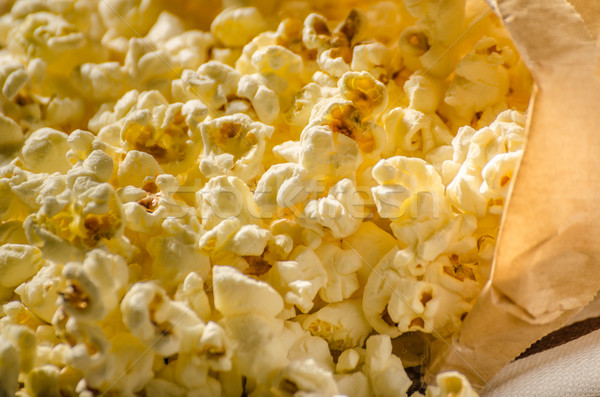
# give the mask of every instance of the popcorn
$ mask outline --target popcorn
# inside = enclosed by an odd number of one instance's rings
[[[343,179],[334,185],[329,191],[327,197],[309,201],[304,209],[302,216],[299,220],[301,224],[309,228],[312,228],[320,226],[329,230],[334,238],[343,238],[355,232],[360,225],[362,214],[361,208],[362,204],[354,183],[348,179]]]
[[[371,328],[363,316],[361,306],[359,300],[346,300],[346,301],[330,304],[305,318],[303,322],[303,328],[311,332],[311,334],[324,338],[329,344],[331,350],[340,352],[353,347],[362,346],[365,340],[371,331]]]
[[[489,276],[502,209],[524,147],[524,113],[532,81],[499,24],[481,28],[466,35],[464,2],[379,1],[362,10],[308,2],[240,6],[151,0],[16,0],[0,19],[0,148],[4,156],[0,179],[0,395],[92,395],[96,394],[198,396],[405,395],[411,383],[402,367],[419,364],[401,352],[393,354],[391,340],[407,332],[430,333],[430,339],[453,337]],[[442,374],[427,395],[474,394],[460,374]]]
[[[455,153],[452,160],[444,163],[444,167],[456,169],[459,162],[463,163],[456,173],[454,178],[448,185],[447,194],[453,204],[458,205],[466,212],[482,217],[487,213],[500,214],[507,196],[509,183],[511,181],[514,170],[522,154],[524,117],[517,112],[511,111],[506,111],[501,113],[491,125],[476,132],[466,127],[459,133],[453,142]]]
[[[406,393],[411,384],[411,382],[403,368],[401,360],[396,356],[392,354],[392,344],[389,336],[383,335],[373,335],[366,341],[365,369],[364,369],[370,381],[371,387],[374,394],[380,396],[406,396]]]
[[[19,387],[18,382],[18,378],[20,370],[19,359],[19,353],[16,347],[4,336],[0,335],[0,377],[3,381],[0,387],[0,391],[7,396],[15,394]]]
[[[317,177],[329,177],[335,180],[352,176],[363,158],[358,147],[352,138],[342,134],[335,133],[331,128],[324,126],[316,126],[305,129],[302,133],[299,163],[308,173]]]
[[[320,337],[309,335],[304,335],[295,342],[288,354],[288,358],[291,361],[297,361],[309,359],[313,360],[322,368],[328,371],[333,371],[334,367],[333,359],[327,341]]]
[[[386,154],[388,151],[391,155],[398,154],[404,154],[417,157],[427,154],[438,147],[451,144],[452,136],[449,130],[437,115],[427,115],[417,110],[409,109],[396,108],[387,113],[385,120],[385,127],[388,139]],[[415,102],[420,99],[414,99]],[[427,107],[427,105],[418,105]]]
[[[28,169],[36,173],[45,172],[60,172],[64,173],[72,167],[65,156],[68,150],[67,139],[67,135],[59,131],[49,128],[42,128],[33,132],[26,141],[22,149],[23,162]]]
[[[319,296],[326,302],[340,302],[351,297],[351,296],[358,288],[358,279],[356,273],[361,267],[362,264],[361,259],[354,251],[341,249],[333,243],[323,243],[315,252],[324,266],[327,272],[327,285],[319,291]]]
[[[214,304],[216,309],[220,311],[223,316],[228,317],[239,315],[252,314],[262,315],[268,317],[275,317],[283,308],[283,300],[275,290],[265,282],[257,281],[243,275],[234,268],[226,266],[214,266],[213,271]]]
[[[46,322],[50,323],[57,308],[56,302],[59,297],[59,291],[64,290],[65,287],[62,275],[62,265],[51,262],[45,264],[33,277],[32,279],[19,285],[14,291],[20,295],[21,301],[37,316]]]
[[[373,100],[366,99],[361,103],[362,109],[355,103],[335,97],[321,101],[316,105],[311,116],[311,121],[308,127],[319,125],[327,126],[338,137],[342,134],[355,142],[357,146],[364,155],[373,157],[379,155],[385,144],[385,133],[380,126],[364,118],[363,109],[368,109],[370,106],[381,106],[385,101],[384,97],[377,97],[377,90],[381,88],[373,79],[372,82],[376,87],[370,95],[374,95]],[[351,95],[354,101],[361,97],[360,90],[348,91],[346,95]],[[303,135],[308,130],[304,129]],[[373,105],[367,103],[373,101]],[[351,75],[347,78],[351,79]]]
[[[476,112],[480,112],[502,100],[507,94],[509,87],[508,73],[504,65],[511,62],[512,50],[506,47],[498,50],[496,39],[491,38],[482,38],[475,46],[472,52],[464,57],[456,66],[455,72],[458,76],[449,87],[444,100],[447,104],[453,107],[458,114],[466,120],[470,120]]]
[[[243,114],[238,114],[229,116],[225,116],[200,124],[205,156],[200,165],[201,171],[210,177],[221,172],[233,175],[247,182],[257,176],[261,160],[266,148],[266,139],[270,138],[273,133],[273,128],[258,122],[254,122],[247,116]],[[217,160],[217,158],[227,158],[214,166],[210,163]]]
[[[6,244],[0,247],[0,286],[5,287],[15,287],[36,274],[42,263],[42,255],[39,249],[30,245],[10,244]]]
[[[343,75],[338,82],[338,88],[343,97],[353,102],[356,107],[363,116],[376,118],[380,114],[381,114],[387,105],[387,97],[385,87],[383,84],[373,78],[371,74],[367,72],[348,72]]]
[[[127,284],[128,278],[128,272],[125,261],[121,257],[109,254],[97,248],[87,254],[82,264],[70,263],[66,264],[63,271],[67,286],[65,290],[59,293],[61,297],[60,304],[64,306],[66,313],[73,317],[84,320],[103,320],[111,311],[116,308]]]
[[[0,139],[0,148],[9,148],[18,145],[23,142],[25,138],[22,131],[21,127],[15,122],[11,119],[0,114],[0,128],[2,129],[3,133]]]
[[[242,46],[248,42],[254,37],[266,29],[266,23],[262,16],[256,8],[252,7],[245,7],[241,8],[230,8],[225,10],[215,18],[211,26],[211,31],[217,40],[229,47]]]
[[[163,289],[151,282],[141,282],[133,285],[126,294],[120,305],[123,321],[128,330],[145,345],[152,348],[156,353],[165,357],[179,352],[185,337],[190,333],[201,332],[203,324],[189,308],[181,302],[171,301]]]
[[[185,101],[192,99],[201,99],[209,108],[213,113],[227,104],[229,98],[236,94],[241,76],[237,71],[229,66],[217,61],[210,61],[198,67],[197,71],[187,70],[182,71],[181,80],[174,80],[172,84],[172,95],[176,100]]]
[[[304,395],[316,394],[326,396],[332,396],[337,395],[339,391],[331,373],[322,369],[311,359],[292,361],[280,374],[274,382],[275,387],[272,391],[274,395],[279,395],[283,396],[299,394]]]
[[[427,388],[427,397],[447,396],[449,394],[454,394],[461,397],[477,397],[478,395],[472,388],[465,376],[455,371],[451,371],[438,374],[436,377],[436,382],[437,386],[431,386]]]
[[[320,288],[325,287],[327,280],[327,274],[322,265],[318,257],[312,249],[306,247],[298,246],[290,255],[289,260],[276,262],[274,268],[275,276],[278,281],[275,285],[279,285],[279,289],[284,293],[284,302],[295,305],[304,313],[310,311],[313,306],[313,300]]]
[[[185,171],[193,166],[198,156],[200,149],[196,143],[200,138],[200,132],[188,118],[186,112],[186,107],[181,103],[177,103],[166,106],[157,106],[150,110],[145,109],[132,112],[125,119],[121,128],[120,135],[121,145],[128,150],[138,150],[152,155],[166,171],[177,174]]]

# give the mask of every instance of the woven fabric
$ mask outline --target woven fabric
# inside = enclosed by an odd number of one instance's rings
[[[600,330],[598,330],[559,346],[512,362],[497,374],[480,393],[481,397],[516,397],[520,396],[533,397],[600,397]]]

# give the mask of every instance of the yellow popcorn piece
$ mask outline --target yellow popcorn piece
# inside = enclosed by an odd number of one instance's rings
[[[284,293],[283,297],[285,302],[296,306],[304,313],[310,311],[314,304],[313,301],[319,290],[326,285],[327,279],[327,274],[322,265],[318,257],[312,249],[302,246],[298,246],[290,255],[289,260],[276,262],[273,269],[275,281],[272,283]]]
[[[42,265],[42,255],[39,249],[31,245],[9,244],[5,244],[0,249],[0,286],[5,287],[15,287],[24,281],[35,275]]]
[[[214,266],[213,272],[214,306],[226,317],[239,315],[252,314],[262,315],[268,317],[274,317],[282,311],[283,307],[283,301],[279,294],[267,283],[255,280],[242,274],[234,268],[226,266]]]
[[[473,389],[465,376],[455,371],[450,371],[441,373],[436,376],[436,382],[437,386],[431,386],[427,388],[426,395],[427,397],[448,396],[450,393],[460,397],[478,397],[478,394]]]
[[[202,321],[182,302],[173,301],[168,297],[163,289],[151,282],[141,282],[133,285],[120,303],[123,321],[127,329],[146,346],[152,348],[156,353],[166,357],[179,352],[186,337],[192,332],[200,332],[204,325]]]
[[[352,250],[343,250],[336,245],[331,243],[323,243],[315,252],[323,264],[327,272],[327,285],[319,291],[319,296],[326,302],[340,302],[351,297],[354,292],[358,289],[359,285],[358,278],[356,272],[361,268],[362,264],[361,258]]]
[[[405,396],[411,382],[403,368],[402,363],[398,357],[392,354],[392,344],[389,336],[385,335],[373,335],[366,341],[366,350],[364,371],[369,379],[373,393],[379,396]]]
[[[64,279],[61,277],[62,273],[62,266],[51,262],[45,264],[33,277],[31,280],[25,282],[17,287],[15,291],[19,296],[24,305],[36,315],[46,322],[50,322],[58,307],[56,302],[59,297],[59,291],[64,290],[65,284]]]
[[[335,368],[332,356],[327,341],[319,336],[314,336],[309,334],[305,334],[297,340],[288,352],[288,359],[291,361],[298,361],[308,359],[312,359],[322,368],[328,371],[332,371]]]
[[[14,345],[8,339],[1,335],[0,336],[0,377],[3,381],[0,387],[0,391],[6,395],[14,395],[17,391],[19,387],[18,383],[19,369],[19,360],[20,360],[18,351]]]
[[[353,102],[354,104],[363,115],[363,117],[371,117],[375,118],[383,112],[387,105],[387,93],[383,84],[378,81],[368,72],[348,72],[343,75],[338,82],[338,88],[343,97]]]
[[[333,396],[338,394],[339,390],[331,373],[322,369],[315,363],[313,359],[299,360],[293,361],[287,366],[283,370],[279,376],[274,381],[274,387],[269,391],[276,396],[284,396],[293,395],[297,393],[306,394],[319,394],[325,396]]]
[[[327,341],[331,350],[341,352],[347,349],[363,345],[364,342],[371,331],[371,328],[362,314],[362,309],[359,300],[346,300],[345,302],[333,303],[327,305],[315,313],[305,318],[302,324],[304,329],[308,330],[312,335],[319,336]]]
[[[254,37],[266,29],[266,22],[258,10],[254,7],[244,7],[242,8],[230,8],[225,10],[214,19],[211,26],[211,31],[217,40],[229,47],[242,46],[248,42]]]
[[[455,109],[458,114],[466,120],[470,120],[476,112],[480,112],[489,107],[501,101],[507,94],[509,87],[509,78],[507,68],[510,64],[513,53],[508,47],[498,49],[496,40],[492,38],[482,38],[475,46],[472,52],[464,57],[456,66],[455,72],[457,76],[448,89],[444,101]]]
[[[181,103],[165,106],[157,106],[151,110],[141,110],[131,113],[125,120],[120,132],[121,145],[130,150],[138,150],[152,155],[167,172],[178,174],[185,171],[193,166],[200,150],[198,143],[200,139],[200,132],[194,125],[189,123],[185,113],[185,106]]]
[[[524,117],[516,111],[506,111],[501,113],[491,125],[476,132],[465,127],[462,133],[458,134],[452,145],[456,147],[454,158],[448,165],[462,163],[452,181],[448,184],[447,195],[454,204],[460,206],[466,212],[482,217],[487,213],[500,214],[505,201],[514,170],[521,156],[524,139]]]
[[[66,289],[58,293],[62,296],[59,304],[63,305],[67,314],[82,320],[102,320],[116,307],[124,294],[128,279],[128,271],[125,261],[121,257],[96,249],[87,254],[82,264],[67,263],[62,271],[66,281]]]
[[[223,116],[200,125],[204,149],[204,158],[200,164],[200,170],[209,177],[221,174],[227,174],[235,176],[244,181],[252,180],[260,171],[260,163],[266,149],[266,141],[273,133],[273,128],[259,122],[255,122],[242,113],[229,116]],[[225,159],[219,162],[216,158]],[[217,164],[211,164],[215,160]]]
[[[71,167],[70,163],[67,161],[66,154],[68,150],[67,137],[65,133],[49,128],[43,128],[35,131],[27,140],[22,149],[23,162],[28,169],[36,173],[45,172],[67,172]]]

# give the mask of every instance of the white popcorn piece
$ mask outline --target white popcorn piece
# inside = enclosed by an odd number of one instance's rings
[[[480,40],[475,46],[472,52],[466,55],[456,66],[455,72],[458,77],[450,84],[444,101],[454,109],[464,120],[470,121],[474,114],[483,110],[503,100],[509,90],[509,77],[506,65],[510,63],[513,53],[508,47],[498,49],[496,39],[487,37]]]
[[[370,381],[373,394],[379,396],[385,397],[400,396],[406,396],[406,393],[412,382],[407,375],[399,358],[392,354],[392,344],[389,336],[385,335],[373,335],[366,341],[366,348],[365,365],[364,370]]]
[[[312,249],[303,246],[299,246],[292,251],[288,260],[276,262],[272,272],[275,279],[273,283],[284,295],[284,302],[295,305],[304,313],[310,311],[313,306],[313,301],[319,290],[326,285],[327,279],[327,274],[323,266],[318,257]]]
[[[185,109],[183,103],[176,103],[167,106],[161,105],[155,107],[150,110],[144,109],[135,111],[126,116],[120,129],[120,145],[127,150],[137,150],[148,153],[154,157],[165,171],[176,175],[189,169],[195,164],[201,148],[198,144],[200,137],[200,132],[194,123],[187,123],[191,120],[184,114]]]
[[[52,318],[58,307],[56,302],[59,297],[59,291],[63,290],[65,286],[64,279],[62,276],[62,266],[49,261],[33,276],[32,279],[18,286],[14,291],[19,295],[22,302],[36,315],[46,322],[51,322]]]
[[[181,283],[190,272],[196,271],[199,276],[203,278],[208,276],[210,270],[209,258],[200,249],[197,244],[199,235],[199,231],[190,226],[184,225],[172,218],[167,218],[163,223],[163,233],[159,236],[152,237],[148,240],[147,249],[149,255],[152,259],[152,274],[154,279],[159,281],[166,290],[171,290]]]
[[[364,203],[357,191],[355,183],[348,179],[343,179],[330,188],[327,196],[316,200],[309,201],[305,207],[299,222],[308,228],[321,227],[329,231],[334,238],[342,238],[352,234],[358,230],[363,217],[363,207]]]
[[[267,29],[266,22],[258,10],[254,7],[245,7],[241,8],[229,8],[220,13],[213,21],[211,27],[211,31],[217,40],[230,47],[243,46],[256,36]]]
[[[385,153],[390,155],[399,154],[421,157],[437,147],[450,144],[452,140],[452,135],[446,126],[436,114],[428,115],[414,109],[409,108],[405,109],[399,107],[393,109],[385,115],[385,130],[387,134],[387,141]]]
[[[453,159],[443,164],[448,169],[458,169],[454,178],[448,185],[447,195],[453,204],[458,206],[464,211],[481,217],[488,213],[501,214],[513,173],[522,155],[522,149],[524,133],[524,119],[520,113],[513,111],[505,111],[500,114],[492,124],[477,131],[467,128],[461,129],[454,141],[455,153]]]
[[[120,165],[118,171],[118,181],[121,186],[125,186],[129,185],[138,187],[142,187],[146,177],[150,177],[155,178],[159,175],[164,174],[164,172],[160,165],[151,154],[136,150],[129,150]]]
[[[171,301],[162,288],[151,282],[140,282],[133,285],[126,294],[120,305],[123,321],[128,330],[146,346],[151,347],[157,354],[166,357],[179,352],[186,338],[195,333],[199,334],[204,326],[203,322],[182,302]]]
[[[102,320],[113,310],[118,306],[120,300],[124,294],[128,279],[128,269],[125,261],[119,255],[112,255],[100,249],[96,249],[87,254],[82,264],[76,263],[67,263],[62,271],[67,285],[65,290],[61,292],[61,303],[64,307],[67,314],[80,320]]]
[[[240,80],[237,93],[240,97],[249,99],[261,122],[268,124],[272,124],[278,117],[280,113],[280,108],[279,99],[276,92],[264,85],[259,76],[257,75],[245,75]]]
[[[323,243],[315,252],[324,266],[327,273],[327,285],[319,291],[319,296],[326,302],[340,302],[351,297],[354,292],[358,289],[359,285],[358,278],[356,272],[362,267],[362,260],[353,250],[344,250],[332,243]]]
[[[46,393],[49,395],[59,395],[58,384],[59,368],[53,365],[44,365],[42,366],[38,366],[28,373],[25,382],[25,390],[32,395],[38,395]]]
[[[19,387],[18,381],[20,364],[20,360],[19,353],[16,347],[12,344],[10,340],[0,334],[0,379],[2,379],[2,383],[0,385],[0,390],[5,396],[15,395]]]
[[[379,81],[384,82],[389,81],[389,66],[392,62],[392,52],[389,48],[382,44],[377,42],[372,43],[358,44],[353,49],[353,53],[351,66],[351,70],[356,71],[364,71],[368,72]],[[379,4],[393,2],[380,2]]]
[[[22,149],[23,160],[26,167],[30,170],[37,173],[44,172],[59,172],[64,173],[69,170],[71,166],[67,159],[66,154],[69,149],[67,142],[67,134],[50,128],[42,128],[33,132],[26,141]]]
[[[197,204],[203,219],[203,224],[205,228],[212,228],[222,222],[230,218],[236,218],[242,224],[256,223],[254,222],[259,219],[260,214],[251,192],[246,184],[240,179],[234,176],[218,176],[211,179],[197,194]]]
[[[5,244],[0,247],[0,286],[7,288],[15,287],[35,275],[43,265],[42,254],[39,249],[31,245],[11,244]]]
[[[336,372],[339,373],[347,372],[356,369],[360,361],[361,357],[360,353],[354,348],[344,350],[339,356],[336,365]]]
[[[233,354],[233,362],[241,374],[257,384],[264,384],[280,370],[287,362],[287,352],[289,348],[286,344],[284,339],[279,337],[283,331],[283,321],[255,314],[226,317],[222,322],[225,329],[232,339],[237,341],[238,345]]]
[[[328,343],[326,340],[318,336],[314,336],[309,334],[299,338],[288,352],[288,359],[291,361],[297,361],[311,359],[315,361],[317,365],[326,370],[332,372],[335,368],[333,360]]]
[[[345,395],[350,395],[358,397],[367,397],[371,395],[371,391],[368,378],[361,372],[357,372],[349,374],[338,374],[334,375],[340,394]],[[414,393],[412,396],[414,397]]]
[[[404,85],[404,90],[407,94],[410,101],[410,108],[414,109],[426,114],[435,113],[436,110],[441,99],[441,92],[442,88],[440,84],[437,80],[423,72],[417,71],[411,75]]]
[[[175,64],[179,65],[184,69],[190,69],[195,70],[205,63],[208,57],[208,53],[210,49],[215,43],[214,38],[210,33],[192,30],[177,35],[171,38],[165,43],[163,47],[171,60],[173,60]]]
[[[226,105],[229,99],[237,93],[238,83],[241,77],[239,72],[227,65],[217,61],[210,61],[198,67],[197,71],[189,70],[183,70],[180,80],[174,80],[172,84],[172,95],[176,100],[185,101],[192,99],[201,99],[209,108],[212,113]]]
[[[357,104],[339,97],[333,97],[331,98],[322,100],[313,108],[310,123],[302,133],[301,140],[303,143],[305,132],[314,126],[326,126],[338,136],[343,135],[354,141],[364,156],[375,157],[380,154],[386,143],[386,133],[380,126],[369,119],[364,119],[361,108]],[[368,102],[370,102],[368,96],[365,100],[360,99],[360,90],[354,90],[345,92],[350,96],[365,109],[369,107]],[[377,88],[371,88],[374,92],[369,94],[378,100],[373,99],[373,105],[379,106],[386,101],[384,93],[380,92],[378,97]],[[373,79],[374,85],[381,89],[380,83]],[[350,78],[357,72],[353,72],[349,76],[349,80]],[[370,84],[370,79],[366,77],[366,81]]]
[[[32,370],[35,364],[37,345],[37,339],[35,334],[31,329],[24,325],[10,324],[3,323],[0,336],[5,338],[13,345],[16,350],[18,355],[18,359],[8,361],[13,365],[18,365],[19,372],[23,373],[27,373]],[[11,352],[5,352],[9,354]]]
[[[358,146],[352,138],[345,135],[337,133],[328,127],[322,126],[316,126],[305,129],[302,133],[299,163],[310,174],[317,178],[329,177],[335,180],[337,180],[347,177],[352,177],[356,169],[363,159]]]
[[[279,294],[268,284],[264,282],[255,280],[249,277],[244,275],[234,268],[227,266],[213,266],[213,279],[214,301],[215,308],[226,317],[230,317],[239,315],[254,314],[269,317],[274,317],[282,311],[283,307],[283,300]]]
[[[278,214],[278,209],[285,209],[294,206],[303,201],[307,198],[309,192],[305,187],[310,184],[309,174],[305,169],[294,163],[284,163],[282,164],[276,164],[271,167],[263,174],[258,182],[254,193],[254,197],[263,217],[272,217]]]
[[[474,391],[467,378],[458,372],[454,371],[450,371],[437,374],[436,379],[436,386],[429,386],[426,391],[426,397],[444,397],[453,394],[458,397],[479,397],[478,393]]]
[[[305,46],[309,49],[316,49],[321,50],[329,46],[330,38],[331,34],[327,25],[327,20],[322,16],[318,14],[312,13],[304,20],[302,35],[302,39]]]
[[[274,386],[271,392],[277,395],[285,396],[290,395],[316,395],[332,397],[338,395],[339,391],[331,372],[325,370],[318,366],[313,359],[306,359],[304,360],[296,360],[289,363],[278,375],[273,382]]]
[[[434,168],[423,160],[416,158],[400,156],[396,156],[381,160],[373,167],[373,177],[380,184],[371,189],[378,212],[382,217],[401,220],[405,219],[409,222],[420,219],[431,219],[435,221],[444,216],[450,211],[447,201],[443,195],[444,188],[439,175]]]
[[[201,130],[205,157],[201,162],[199,169],[203,170],[203,163],[212,157],[226,155],[231,158],[228,165],[221,171],[226,174],[236,176],[243,181],[248,181],[256,177],[260,170],[260,163],[266,149],[266,141],[273,134],[274,128],[258,122],[252,121],[247,115],[241,114],[225,116],[201,124]]]
[[[25,139],[22,129],[16,122],[9,118],[3,115],[0,115],[0,128],[3,132],[2,136],[0,136],[0,148],[5,149],[10,149],[22,143]]]
[[[338,82],[338,88],[342,96],[353,102],[356,107],[363,115],[363,117],[370,117],[377,118],[385,109],[387,105],[387,92],[385,86],[370,74],[370,73],[364,72],[348,72],[343,75]]]
[[[361,346],[371,332],[371,328],[364,316],[362,312],[361,304],[359,300],[348,300],[341,302],[328,304],[324,307],[315,313],[310,315],[304,319],[302,324],[304,329],[308,330],[312,335],[319,336],[327,341],[331,350],[341,352],[347,349]]]

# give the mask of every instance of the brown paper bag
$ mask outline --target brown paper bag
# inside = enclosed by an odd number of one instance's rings
[[[516,0],[492,0],[494,9],[503,19],[536,83],[528,115],[529,134],[527,146],[504,215],[491,277],[455,339],[450,343],[439,341],[432,348],[432,358],[426,374],[426,381],[432,381],[437,372],[452,369],[465,373],[477,389],[483,387],[496,372],[547,333],[558,328],[593,299],[600,286],[600,83],[597,37],[600,32],[600,3],[587,0],[550,0],[538,1]]]

